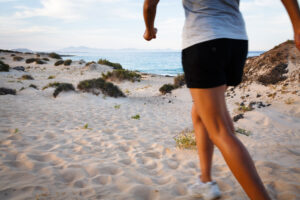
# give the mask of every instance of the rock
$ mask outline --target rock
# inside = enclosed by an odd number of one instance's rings
[[[13,67],[12,69],[20,71],[25,71],[25,68],[22,66],[15,66],[17,67]]]
[[[240,119],[243,119],[244,117],[244,115],[243,114],[239,114],[233,117],[233,121],[236,122]]]
[[[16,95],[16,90],[7,88],[0,88],[0,95],[8,95],[6,94]]]

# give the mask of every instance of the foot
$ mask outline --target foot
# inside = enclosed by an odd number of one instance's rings
[[[189,193],[194,197],[201,197],[205,200],[213,200],[218,199],[221,195],[221,193],[217,184],[215,181],[208,182],[204,183],[202,182],[198,179],[196,183],[192,185],[188,188]]]

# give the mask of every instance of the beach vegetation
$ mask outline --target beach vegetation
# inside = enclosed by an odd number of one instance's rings
[[[274,67],[269,73],[262,75],[259,76],[257,80],[260,83],[264,85],[274,84],[278,84],[276,83],[283,81],[287,79],[287,76],[283,76],[289,71],[286,69],[288,65],[284,63],[280,63],[280,64]]]
[[[47,78],[50,79],[54,79],[56,77],[52,75],[51,75]]]
[[[235,131],[235,132],[246,136],[250,136],[251,135],[251,131],[248,131],[244,129],[237,127]]]
[[[50,53],[48,56],[51,58],[58,59],[62,59],[60,55],[54,52]]]
[[[23,87],[18,90],[21,91],[25,89],[24,87]]]
[[[8,72],[10,67],[9,66],[9,65],[4,63],[4,62],[0,60],[0,72]]]
[[[31,84],[28,86],[38,90],[38,87],[36,85],[32,84]]]
[[[34,62],[38,59],[34,58],[29,58],[24,61],[28,64],[29,64]]]
[[[8,95],[8,94],[12,95],[16,95],[16,91],[17,90],[8,88],[0,87],[0,95]]]
[[[186,129],[185,129],[179,133],[179,134],[174,137],[174,139],[176,143],[176,147],[180,148],[181,149],[196,149],[196,142],[194,130]]]
[[[54,82],[50,83],[43,87],[42,90],[44,90],[50,87],[58,88],[57,87],[62,83],[57,82]]]
[[[17,56],[14,54],[9,55],[12,57]]]
[[[140,119],[140,115],[138,114],[131,117],[133,119],[139,120]]]
[[[46,62],[40,59],[36,59],[35,62],[37,64],[45,64]]]
[[[63,60],[59,60],[57,61],[56,61],[54,65],[57,66],[64,64],[64,61]]]
[[[68,59],[64,61],[64,65],[67,66],[71,65],[72,61],[71,59]]]
[[[184,74],[179,74],[175,77],[174,78],[174,86],[175,88],[179,88],[183,86],[184,84],[185,86],[185,78]]]
[[[89,126],[87,122],[86,124],[81,128],[86,129],[92,130],[92,128],[89,128]]]
[[[21,61],[25,58],[19,56],[15,56],[14,58],[13,56],[13,61]]]
[[[96,62],[95,61],[91,61],[89,62],[88,62],[84,65],[87,66],[88,66],[92,64],[96,64]]]
[[[42,58],[42,60],[47,61],[49,61],[49,58]]]
[[[90,92],[96,95],[97,95],[101,92],[100,91],[105,95],[112,97],[125,97],[124,93],[119,89],[119,87],[110,82],[108,82],[102,78],[98,78],[96,79],[92,79],[81,81],[79,83],[77,87],[80,90],[84,92]]]
[[[64,91],[64,92],[69,91],[75,91],[75,89],[73,85],[69,83],[60,83],[56,88],[53,94],[53,95],[55,99],[58,95],[60,93]]]
[[[114,69],[123,69],[121,64],[117,63],[114,63],[109,61],[105,59],[99,59],[98,62],[98,64],[106,65],[112,67]]]
[[[24,80],[34,80],[34,78],[30,75],[24,74],[26,75],[22,75],[21,79]]]
[[[133,71],[122,69],[117,69],[110,72],[105,73],[107,74],[102,73],[102,75],[103,79],[107,80],[116,81],[122,81],[127,80],[133,82],[138,81],[138,83],[141,79],[141,75]]]
[[[285,104],[289,105],[295,103],[295,99],[291,98],[289,98],[284,101],[285,103]]]
[[[116,109],[120,109],[120,106],[122,105],[117,104],[119,105],[115,105],[114,108]]]
[[[14,133],[18,133],[19,131],[19,129],[17,128],[15,128]]]
[[[238,109],[240,111],[244,113],[250,111],[252,111],[254,108],[253,109],[252,105],[247,105],[249,106],[244,105],[240,105]]]
[[[1,57],[2,60],[5,60],[5,57]]]
[[[159,88],[159,91],[163,94],[171,93],[172,90],[175,89],[174,85],[172,84],[164,84],[163,86]]]

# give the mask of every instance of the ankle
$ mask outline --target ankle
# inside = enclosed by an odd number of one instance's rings
[[[212,180],[210,176],[206,176],[200,175],[199,177],[202,183],[211,182]]]

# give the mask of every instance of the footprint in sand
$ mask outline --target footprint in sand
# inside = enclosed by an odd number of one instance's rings
[[[174,160],[167,160],[166,162],[168,167],[172,169],[177,169],[179,165],[178,161]]]
[[[96,184],[106,185],[111,183],[112,179],[110,175],[100,175],[96,177],[91,180]]]
[[[137,185],[139,186],[134,186],[130,191],[129,193],[132,194],[133,198],[133,199],[138,200],[155,200],[159,198],[159,190],[153,188],[149,186],[141,185]]]

